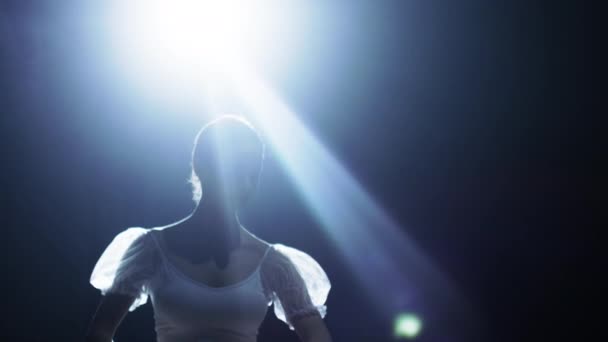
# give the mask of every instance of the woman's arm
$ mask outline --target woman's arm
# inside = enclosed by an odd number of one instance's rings
[[[313,315],[311,316],[303,317],[294,321],[292,324],[301,341],[304,342],[331,342],[332,340],[329,332],[323,319],[318,315]]]
[[[134,301],[135,297],[123,294],[109,293],[102,297],[86,334],[85,342],[111,342],[116,330],[128,312],[129,308]]]

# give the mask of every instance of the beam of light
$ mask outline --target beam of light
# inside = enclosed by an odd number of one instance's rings
[[[444,302],[448,299],[452,304],[459,303],[463,309],[466,305],[445,276],[405,234],[398,224],[383,211],[363,188],[297,118],[296,114],[278,97],[272,89],[245,68],[235,69],[231,75],[238,93],[253,111],[254,120],[276,151],[282,164],[294,181],[309,207],[325,229],[326,233],[331,239],[368,292],[379,311],[391,319],[397,313],[418,303],[429,304],[426,300]]]
[[[330,239],[367,292],[369,298],[383,318],[391,321],[400,311],[434,306],[439,303],[461,308],[461,313],[470,314],[468,303],[460,296],[447,278],[415,244],[404,231],[374,200],[346,169],[299,120],[297,116],[266,83],[242,63],[251,53],[247,41],[255,42],[253,29],[271,21],[241,1],[210,1],[180,0],[173,2],[155,0],[127,13],[125,40],[127,49],[150,59],[142,64],[150,64],[148,71],[174,72],[173,66],[186,73],[213,83],[216,72],[231,80],[231,84],[253,114],[252,119],[256,127],[263,132],[308,205]],[[236,2],[242,7],[234,8]]]

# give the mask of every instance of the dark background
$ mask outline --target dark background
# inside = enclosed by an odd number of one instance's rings
[[[586,161],[594,149],[591,135],[583,134],[582,125],[593,110],[586,99],[590,68],[587,52],[590,38],[583,29],[588,19],[585,9],[565,2],[511,1],[373,1],[318,5],[316,12],[323,19],[308,28],[320,36],[295,52],[287,52],[277,71],[263,71],[302,119],[418,244],[455,282],[482,319],[474,328],[451,326],[449,316],[426,328],[419,341],[512,341],[530,338],[571,337],[576,340],[589,333],[591,319],[583,307],[593,301],[590,291],[594,280],[581,271],[597,270],[587,263],[592,251],[585,241],[597,238],[585,229],[594,225],[588,210],[593,172]],[[170,118],[185,116],[188,108],[162,108],[139,98],[132,101],[129,85],[113,80],[112,65],[97,55],[99,45],[90,39],[86,17],[96,10],[74,1],[1,1],[0,6],[0,80],[2,269],[2,333],[7,341],[79,341],[95,309],[100,294],[87,283],[93,265],[113,236],[126,227],[165,225],[185,216],[192,207],[186,181],[190,143],[203,119],[193,120],[186,130]],[[310,252],[331,275],[332,285],[326,321],[336,341],[390,341],[391,324],[375,317],[354,279],[331,248],[275,159],[268,160],[255,213],[248,221],[252,231],[269,241],[285,243]],[[126,317],[116,341],[150,341],[153,337],[152,309],[149,304]],[[259,340],[296,341],[295,335],[269,309]]]

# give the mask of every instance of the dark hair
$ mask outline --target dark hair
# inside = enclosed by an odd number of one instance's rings
[[[202,127],[195,136],[190,165],[191,165],[191,172],[188,181],[192,187],[192,198],[196,205],[198,205],[202,197],[202,187],[200,179],[196,172],[195,165],[195,160],[197,151],[202,143],[206,143],[207,139],[201,139],[209,134],[210,128],[220,128],[220,124],[229,122],[238,124],[254,133],[260,143],[262,153],[261,154],[261,160],[263,164],[264,154],[265,156],[265,145],[260,135],[253,125],[248,120],[241,116],[235,115],[222,115],[217,118],[209,122]]]

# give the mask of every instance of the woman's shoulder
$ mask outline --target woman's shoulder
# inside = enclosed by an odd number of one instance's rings
[[[298,248],[281,243],[271,243],[270,246],[268,255],[265,261],[265,270],[269,273],[280,273],[284,274],[295,273],[305,276],[309,274],[324,274],[323,268],[321,266],[315,258],[306,252]]]
[[[143,236],[148,234],[152,229],[153,228],[148,228],[136,226],[130,226],[132,227],[128,227],[117,233],[114,239],[136,239]]]
[[[316,259],[306,252],[295,247],[280,243],[273,243],[267,265],[264,270],[263,277],[263,284],[266,290],[270,292],[274,291],[284,296],[288,293],[306,294],[309,300],[301,303],[312,302],[313,306],[319,308],[323,317],[325,313],[324,305],[331,287],[331,283],[328,276]],[[275,312],[279,319],[285,320],[284,306],[275,306]],[[285,305],[297,306],[300,304],[294,304],[296,299],[283,297],[284,300],[288,300]]]
[[[124,263],[125,259],[135,261],[142,262],[147,259],[151,259],[155,249],[151,233],[154,229],[136,226],[128,227],[117,233],[106,247],[98,261],[98,266],[101,264],[105,265],[112,264]]]
[[[241,238],[243,242],[243,246],[248,250],[263,255],[269,252],[273,248],[273,244],[257,236],[246,229],[241,229]]]
[[[150,244],[151,234],[150,234],[154,229],[136,226],[135,226],[126,228],[116,234],[113,239],[109,246],[110,247],[125,249],[131,247],[131,248],[136,247],[142,246]]]
[[[303,260],[315,260],[311,255],[304,251],[295,247],[281,243],[271,243],[270,247],[273,257],[278,260],[290,260],[294,261]]]

